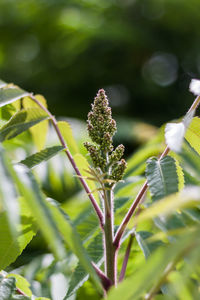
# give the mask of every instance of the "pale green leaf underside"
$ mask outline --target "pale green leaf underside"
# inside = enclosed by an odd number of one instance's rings
[[[0,108],[1,107],[8,104],[13,102],[28,95],[29,94],[25,91],[21,89],[13,87],[6,88],[1,88],[2,87],[4,86],[4,84],[1,80],[0,82]]]
[[[152,158],[147,161],[146,175],[148,184],[152,197],[153,200],[155,201],[165,197],[168,195],[178,192],[178,190],[179,186],[177,173],[175,161],[172,157],[168,156],[167,156],[160,160],[156,158]]]
[[[11,139],[15,137],[28,129],[38,123],[48,118],[48,115],[43,111],[39,108],[30,108],[32,109],[22,110],[16,113],[5,125],[1,127],[0,132],[0,142]]]
[[[1,275],[0,282],[0,299],[3,300],[10,300],[13,292],[14,292],[15,288],[15,279],[13,278],[2,278],[2,277]]]
[[[20,163],[25,165],[29,168],[33,168],[40,164],[41,163],[48,160],[57,154],[65,148],[62,146],[52,146],[54,147],[50,147],[43,150],[34,154],[19,162]]]

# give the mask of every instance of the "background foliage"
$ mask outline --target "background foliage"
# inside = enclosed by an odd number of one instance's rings
[[[191,101],[191,97],[188,93],[188,85],[191,77],[198,77],[200,70],[199,44],[200,34],[198,28],[200,16],[200,4],[198,0],[88,0],[29,0],[0,0],[0,76],[9,82],[14,82],[28,90],[43,94],[47,97],[51,111],[57,115],[66,115],[85,119],[93,96],[99,88],[104,87],[110,97],[115,114],[138,118],[159,125],[166,121],[177,117],[177,110],[182,116]]]

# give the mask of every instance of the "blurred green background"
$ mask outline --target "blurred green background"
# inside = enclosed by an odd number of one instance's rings
[[[0,0],[0,78],[6,81],[15,83],[27,90],[43,94],[47,98],[50,109],[56,115],[86,119],[90,104],[99,88],[105,88],[110,98],[113,111],[115,116],[119,115],[124,117],[137,118],[155,125],[160,125],[169,120],[183,115],[194,97],[188,92],[188,86],[191,78],[200,76],[200,32],[199,28],[200,14],[200,0],[194,0],[31,0]]]

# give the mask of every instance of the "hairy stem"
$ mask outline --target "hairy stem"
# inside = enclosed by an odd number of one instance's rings
[[[28,96],[41,108],[48,114],[51,121],[53,125],[59,139],[62,145],[65,149],[64,150],[71,164],[79,178],[79,179],[89,198],[98,217],[100,224],[102,231],[103,229],[103,214],[98,204],[92,194],[86,182],[83,178],[72,156],[69,150],[68,149],[63,137],[60,131],[55,118],[44,105],[43,105],[31,94]]]
[[[113,243],[114,228],[113,227],[114,218],[113,213],[113,192],[110,188],[109,190],[105,190],[105,202],[107,202],[109,206],[109,207],[105,206],[104,214],[105,214],[104,236],[105,250],[105,272],[107,277],[111,280],[112,284],[112,285],[116,285],[117,276],[116,259],[116,252]]]

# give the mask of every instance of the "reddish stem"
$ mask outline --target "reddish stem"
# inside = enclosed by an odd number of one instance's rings
[[[102,270],[99,269],[97,265],[93,262],[92,261],[92,265],[101,281],[103,288],[104,286],[105,291],[108,291],[109,289],[112,285],[112,283],[110,279],[104,274]]]
[[[119,278],[119,282],[120,282],[124,279],[127,266],[128,262],[131,249],[131,248],[133,241],[134,236],[135,235],[131,234],[127,247],[125,254],[125,255],[122,267]]]
[[[147,189],[148,188],[147,181],[145,181],[145,182],[135,199],[135,200],[128,211],[122,222],[119,227],[114,239],[114,242],[113,242],[116,248],[117,249],[118,249],[120,245],[120,241],[123,234],[132,216],[143,197],[144,196]],[[167,155],[170,150],[169,147],[166,147],[159,159],[160,160],[165,156]]]
[[[72,156],[70,152],[67,148],[67,146],[61,133],[57,124],[57,122],[55,118],[44,105],[43,105],[31,94],[30,93],[29,97],[48,114],[51,120],[59,139],[62,145],[65,149],[64,150],[75,171],[79,178],[79,179],[83,186],[89,198],[98,217],[100,224],[102,231],[103,229],[103,214],[100,208],[92,194],[87,184],[83,178]]]

